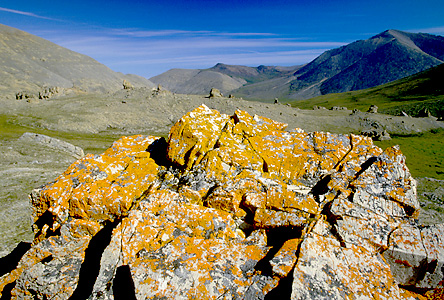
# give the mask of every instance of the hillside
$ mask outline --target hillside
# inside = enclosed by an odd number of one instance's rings
[[[153,83],[146,79],[135,75],[125,75],[121,73],[115,72],[91,58],[64,48],[44,39],[19,30],[0,24],[0,83],[0,94],[5,95],[13,95],[24,90],[36,93],[40,91],[45,87],[73,88],[79,90],[94,92],[114,91],[122,88],[123,79],[127,80],[136,86],[154,87]]]
[[[356,108],[365,111],[373,104],[379,106],[379,111],[397,115],[404,111],[410,115],[417,116],[426,108],[435,116],[444,116],[444,86],[442,83],[444,76],[444,64],[405,78],[379,86],[362,90],[342,93],[337,93],[325,95],[306,100],[289,102],[294,106],[302,108],[311,108],[314,106],[322,106],[329,109],[335,106],[344,106],[350,109]]]
[[[217,87],[236,96],[254,100],[270,100],[276,97],[283,99],[297,99],[302,100],[326,94],[358,90],[373,87],[406,77],[428,69],[444,62],[444,37],[420,33],[411,33],[394,30],[388,30],[365,40],[359,40],[339,48],[333,49],[325,52],[311,62],[303,66],[287,67],[270,67],[260,66],[255,68],[249,67],[220,64],[205,70],[171,70],[152,78],[153,82],[162,84],[178,93],[190,93],[197,94],[208,91],[211,87]],[[200,81],[200,77],[206,77],[207,72],[214,72],[226,75],[218,77],[218,81]],[[226,83],[234,80],[236,84],[229,85]],[[186,73],[185,79],[182,74]]]
[[[207,94],[213,87],[219,89],[222,93],[226,93],[239,87],[247,83],[243,78],[233,78],[228,75],[210,69],[206,70],[186,69],[173,69],[149,79],[156,84],[160,84],[172,92],[184,94],[201,94],[199,95]]]
[[[260,83],[277,78],[283,78],[293,73],[300,68],[299,66],[289,67],[260,66],[256,67],[251,67],[235,65],[228,65],[219,63],[208,69],[172,69],[149,79],[154,83],[162,85],[172,92],[184,94],[207,94],[211,88],[217,88],[223,93],[228,93],[236,90],[246,85],[248,86],[258,82]]]
[[[364,43],[362,49],[369,47],[367,43],[372,42],[378,45],[374,50],[358,59],[340,72],[322,83],[320,88],[322,94],[363,89],[375,86],[417,73],[442,63],[444,59],[444,38],[425,34],[413,34],[394,30],[390,30],[376,36]]]

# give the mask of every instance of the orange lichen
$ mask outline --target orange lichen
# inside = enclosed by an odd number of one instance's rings
[[[167,144],[159,138],[142,136],[122,137],[101,155],[88,155],[73,164],[53,182],[33,192],[32,199],[36,235],[31,249],[23,257],[17,268],[0,279],[0,291],[9,284],[16,283],[11,295],[32,296],[31,285],[39,280],[38,270],[54,270],[54,293],[69,299],[79,281],[79,270],[87,248],[97,247],[95,239],[110,234],[101,258],[99,275],[94,286],[94,294],[107,293],[118,269],[123,266],[128,268],[137,298],[199,299],[242,298],[262,298],[276,287],[283,278],[292,279],[293,299],[311,299],[318,292],[335,298],[352,298],[399,299],[420,296],[399,288],[396,280],[403,280],[396,270],[414,269],[427,262],[430,273],[442,256],[444,226],[418,227],[412,221],[420,210],[415,195],[415,183],[405,165],[405,159],[397,146],[384,151],[373,145],[370,138],[354,135],[340,135],[321,132],[307,133],[301,130],[285,131],[286,124],[237,110],[231,118],[203,105],[184,116],[171,128]],[[76,264],[63,266],[73,279],[61,272],[52,261],[62,262],[69,255],[76,258]],[[439,274],[428,273],[421,284],[440,286],[436,278]],[[436,290],[435,296],[443,292]]]

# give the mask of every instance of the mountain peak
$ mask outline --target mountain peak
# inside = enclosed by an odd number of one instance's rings
[[[265,66],[251,67],[218,63],[205,71],[227,75],[218,79],[220,86],[224,85],[219,80],[236,80],[241,86],[224,92],[233,94],[240,97],[259,99],[287,98],[294,99],[306,99],[323,94],[356,90],[372,87],[412,75],[438,65],[444,62],[444,37],[419,33],[411,33],[395,29],[388,29],[366,40],[360,40],[341,47],[327,51],[309,63],[303,66],[287,67]],[[157,83],[165,85],[176,82],[178,77],[173,74],[162,74],[151,79]],[[202,70],[195,70],[187,81],[187,86],[202,87],[201,79],[203,74]],[[175,84],[168,89],[177,93],[198,93],[197,90],[183,90],[184,84]],[[210,82],[212,86],[204,86],[205,93],[214,86],[216,82]]]
[[[408,35],[408,33],[400,30],[394,29],[388,29],[370,38],[369,40],[378,39],[402,39]]]

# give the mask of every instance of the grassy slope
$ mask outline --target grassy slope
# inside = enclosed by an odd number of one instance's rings
[[[444,180],[444,145],[442,141],[444,141],[444,130],[433,130],[430,132],[409,136],[392,136],[392,140],[373,142],[378,146],[384,149],[394,145],[399,145],[406,158],[406,163],[411,173],[415,177],[430,177]]]
[[[293,106],[301,108],[309,109],[316,105],[328,108],[335,106],[344,106],[350,109],[358,109],[365,112],[372,104],[379,107],[379,111],[394,114],[399,114],[402,110],[413,115],[426,106],[435,115],[444,115],[444,86],[443,82],[444,78],[444,64],[443,64],[421,73],[383,85],[363,90],[334,94],[329,94],[302,101],[298,100],[290,102]]]
[[[10,140],[19,138],[23,133],[28,132],[43,134],[63,140],[75,145],[83,148],[86,153],[90,153],[97,154],[101,153],[111,145],[116,140],[121,136],[119,135],[107,134],[103,133],[97,134],[73,133],[54,131],[22,125],[17,122],[14,117],[0,114],[0,142],[3,140]]]

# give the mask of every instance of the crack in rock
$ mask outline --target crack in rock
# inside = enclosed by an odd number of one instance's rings
[[[285,131],[285,124],[238,110],[230,117],[202,105],[184,116],[172,126],[168,139],[138,135],[121,138],[101,155],[87,155],[72,165],[54,181],[34,191],[32,197],[35,240],[0,261],[9,263],[1,265],[0,290],[1,298],[74,299],[268,299],[279,297],[287,299],[411,299],[436,293],[444,287],[444,225],[420,226],[416,224],[420,208],[416,196],[416,186],[398,146],[383,150],[375,146],[370,138],[356,135],[342,135],[319,132],[307,133],[301,130]]]

